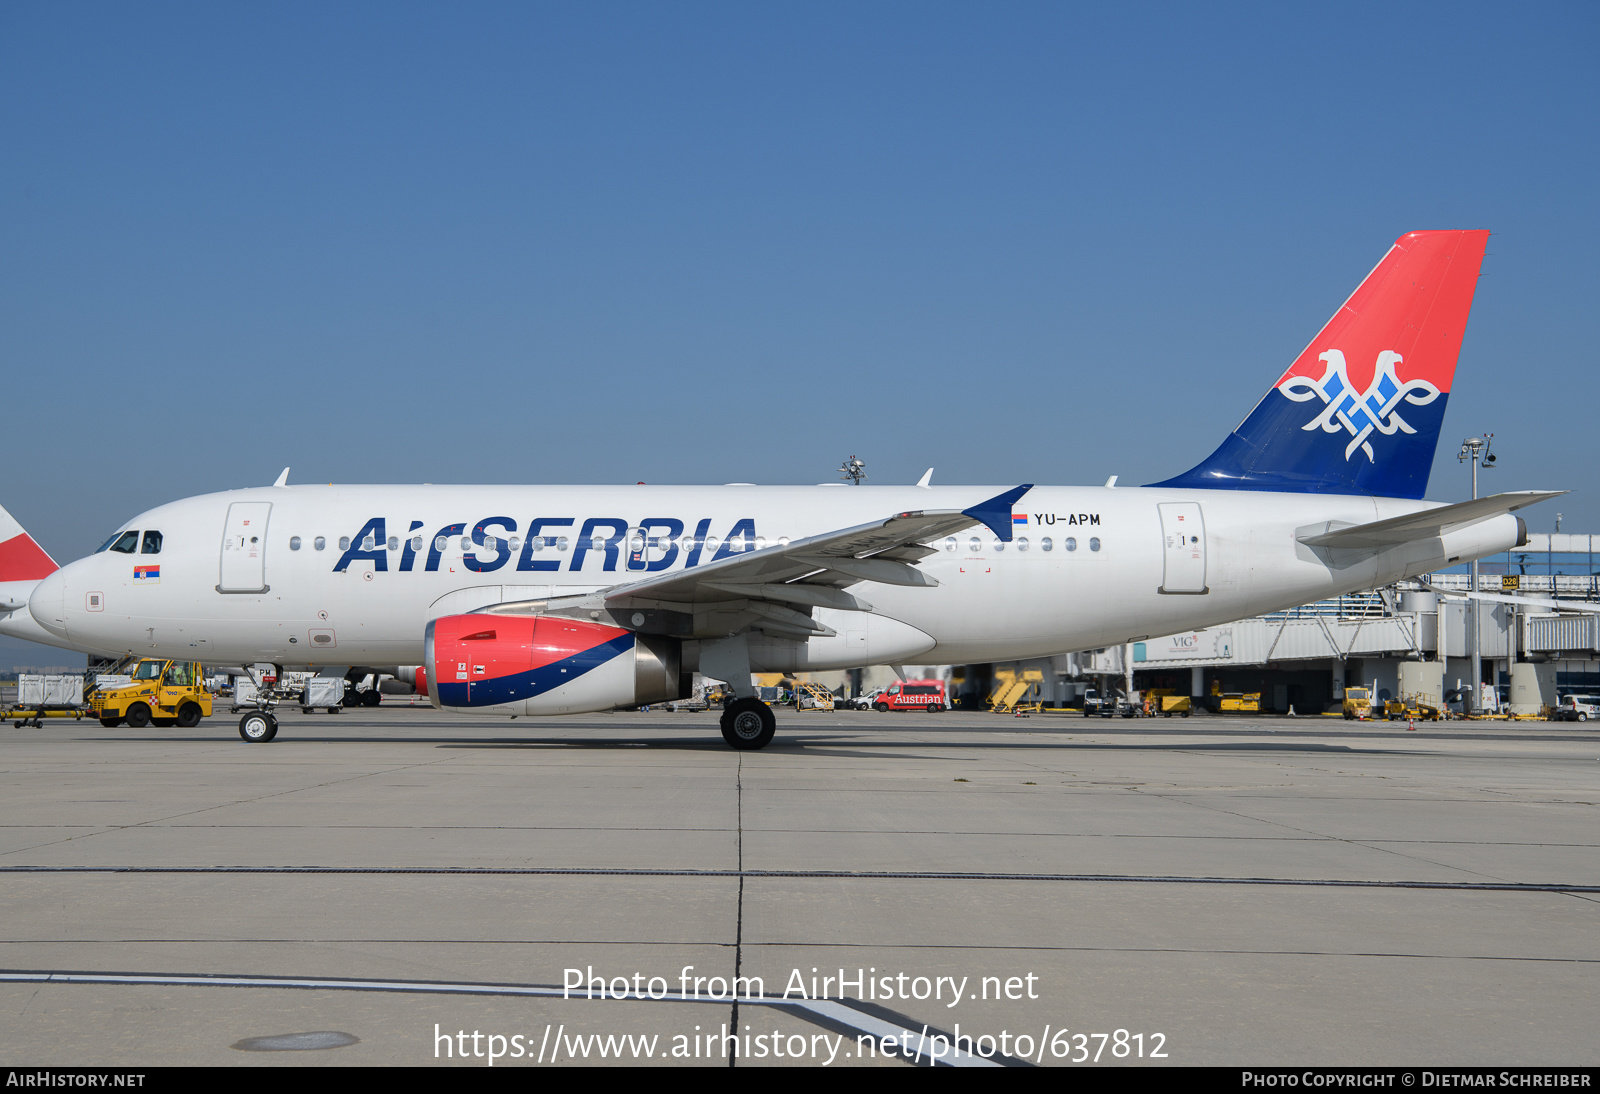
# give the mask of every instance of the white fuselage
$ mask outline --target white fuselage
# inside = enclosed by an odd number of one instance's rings
[[[191,498],[149,510],[125,527],[162,533],[159,554],[98,552],[42,580],[29,598],[31,616],[60,644],[108,656],[134,653],[226,664],[268,662],[290,667],[393,666],[421,663],[426,621],[494,604],[587,592],[711,561],[741,531],[754,548],[826,533],[914,510],[962,510],[997,494],[993,487],[302,486],[240,490]],[[1010,544],[982,525],[929,545],[939,551],[919,564],[940,586],[921,588],[862,582],[849,590],[873,607],[868,615],[821,609],[818,618],[842,634],[793,667],[825,668],[889,662],[969,663],[1058,654],[1193,629],[1375,586],[1506,549],[1518,539],[1517,519],[1498,516],[1446,535],[1389,548],[1334,552],[1307,548],[1295,538],[1314,526],[1365,523],[1434,507],[1434,503],[1338,495],[1040,486],[1020,498]],[[240,554],[239,514],[251,514],[258,542]],[[642,523],[657,545],[635,558],[628,545]],[[1174,555],[1175,515],[1192,541]],[[339,541],[359,551],[371,530],[373,549],[349,560]],[[496,540],[495,550],[462,539],[478,532]],[[526,550],[529,534],[552,541],[537,552]],[[596,535],[609,543],[597,551],[587,541]]]

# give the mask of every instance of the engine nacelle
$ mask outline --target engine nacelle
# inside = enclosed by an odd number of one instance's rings
[[[436,708],[496,715],[553,715],[603,711],[683,698],[688,684],[680,672],[679,642],[672,639],[639,634],[611,626],[560,617],[470,614],[438,618],[426,624],[425,667],[431,701]]]

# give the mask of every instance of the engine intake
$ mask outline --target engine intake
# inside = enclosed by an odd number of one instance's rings
[[[430,698],[435,708],[498,715],[572,714],[625,708],[682,698],[686,692],[677,640],[641,634],[606,625],[552,616],[506,616],[471,614],[438,618],[426,624],[425,666]]]

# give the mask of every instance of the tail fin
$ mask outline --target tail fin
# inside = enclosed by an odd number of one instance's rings
[[[1413,231],[1400,239],[1247,417],[1209,458],[1186,473],[1153,486],[1368,495],[1420,499],[1424,494],[1489,232],[1485,230]]]
[[[58,566],[6,510],[0,506],[0,582],[38,580],[57,570]]]

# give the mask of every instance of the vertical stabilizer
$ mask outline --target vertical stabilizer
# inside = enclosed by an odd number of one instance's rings
[[[0,582],[38,580],[57,570],[58,566],[6,510],[0,506]]]
[[[1208,459],[1186,473],[1153,486],[1369,495],[1420,499],[1425,491],[1488,236],[1487,230],[1413,231],[1399,240],[1246,418]]]

